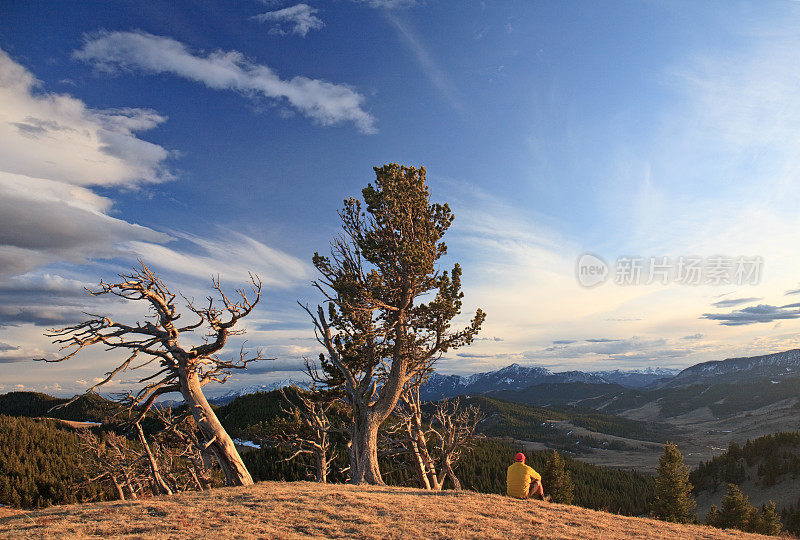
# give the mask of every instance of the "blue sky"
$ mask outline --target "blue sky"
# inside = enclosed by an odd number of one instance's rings
[[[464,2],[393,0],[290,2],[5,2],[0,23],[0,288],[0,392],[20,388],[70,394],[81,390],[115,361],[100,350],[58,365],[33,364],[28,358],[55,354],[42,330],[74,320],[87,308],[135,319],[136,307],[89,299],[81,288],[116,275],[141,257],[186,294],[203,295],[211,272],[220,272],[224,284],[240,285],[248,270],[257,271],[267,285],[261,306],[248,325],[248,341],[278,359],[230,382],[232,387],[297,376],[293,370],[316,351],[309,324],[294,301],[315,302],[310,258],[338,232],[337,209],[372,179],[372,166],[393,162],[426,167],[434,199],[450,203],[456,216],[447,264],[462,261],[467,311],[482,306],[488,314],[483,340],[440,361],[444,373],[470,373],[518,362],[559,370],[686,366],[701,361],[784,350],[797,346],[798,233],[797,184],[800,167],[800,72],[798,65],[800,6],[797,2]],[[583,288],[575,277],[578,256],[589,251],[613,266],[619,257],[762,257],[759,284],[619,285],[610,280],[594,288]]]

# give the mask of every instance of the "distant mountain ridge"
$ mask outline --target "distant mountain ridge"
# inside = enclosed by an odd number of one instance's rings
[[[800,348],[787,351],[751,357],[741,357],[700,363],[682,370],[674,377],[664,383],[661,387],[677,387],[695,384],[712,384],[750,382],[757,379],[773,379],[777,380],[796,377],[800,376]]]
[[[290,386],[297,386],[305,389],[309,382],[290,378],[286,378],[269,384],[253,385],[230,391],[224,394],[208,399],[209,402],[219,406],[230,404],[235,399],[240,396],[262,392],[266,393],[271,391]]]
[[[523,366],[515,363],[498,370],[474,374],[468,376],[432,374],[425,385],[421,388],[420,397],[425,400],[435,400],[465,394],[481,394],[495,391],[522,390],[531,386],[542,384],[576,383],[595,384],[616,384],[630,388],[642,388],[661,380],[674,377],[680,370],[663,368],[648,368],[640,370],[616,370],[592,372],[574,371],[554,372],[540,366]]]

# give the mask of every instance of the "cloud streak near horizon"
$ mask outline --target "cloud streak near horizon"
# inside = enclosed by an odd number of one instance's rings
[[[721,324],[727,326],[739,326],[770,322],[778,320],[795,319],[800,318],[800,309],[788,309],[797,306],[797,303],[779,307],[765,304],[758,305],[745,308],[722,314],[704,313],[701,318],[717,321]]]
[[[104,71],[127,70],[139,70],[145,73],[159,74],[166,73],[201,83],[214,90],[232,90],[247,95],[257,94],[271,100],[288,103],[295,109],[323,126],[328,126],[344,122],[352,122],[363,134],[377,134],[374,117],[363,109],[365,97],[349,86],[301,76],[283,80],[268,66],[251,62],[240,52],[218,50],[204,55],[192,51],[184,44],[168,37],[158,36],[144,32],[110,32],[102,31],[86,37],[83,47],[73,53],[74,57]]]

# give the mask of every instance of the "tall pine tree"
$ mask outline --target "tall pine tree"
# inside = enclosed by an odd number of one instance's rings
[[[664,447],[664,452],[659,461],[659,466],[657,467],[656,492],[652,513],[653,517],[663,520],[680,523],[688,523],[696,520],[693,513],[696,503],[690,494],[692,486],[689,480],[689,470],[683,461],[683,457],[675,443],[667,442]]]

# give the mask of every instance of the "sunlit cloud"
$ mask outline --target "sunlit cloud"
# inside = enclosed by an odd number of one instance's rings
[[[345,84],[338,84],[302,76],[282,79],[268,66],[251,62],[241,53],[234,51],[217,51],[204,55],[192,51],[184,44],[173,39],[142,32],[99,32],[86,38],[84,46],[73,54],[75,58],[88,62],[98,69],[107,71],[122,70],[138,70],[152,74],[166,73],[201,83],[214,90],[233,90],[250,96],[257,95],[280,102],[288,102],[292,107],[322,125],[331,125],[343,122],[352,122],[365,134],[377,133],[374,117],[363,109],[365,97]]]
[[[133,188],[141,184],[173,179],[165,165],[169,152],[162,147],[137,138],[134,132],[151,129],[165,120],[149,109],[92,110],[79,100],[66,95],[43,92],[40,85],[29,71],[0,50],[0,107],[5,121],[0,122],[0,228],[0,278],[26,272],[42,265],[61,260],[82,262],[91,257],[115,255],[117,243],[126,240],[161,242],[169,240],[168,235],[110,216],[114,201],[93,192],[92,186]]]

